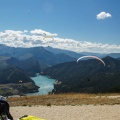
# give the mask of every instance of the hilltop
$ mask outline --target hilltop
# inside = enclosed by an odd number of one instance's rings
[[[81,61],[77,63],[76,61],[59,64],[46,69],[44,72],[44,73],[57,80],[57,82],[54,86],[54,88],[53,92],[56,93],[65,93],[72,92],[89,93],[93,93],[112,92],[120,92],[120,60],[107,56],[108,57],[103,58],[104,61],[106,65],[104,66],[100,61],[93,59],[85,60],[81,60]]]
[[[27,93],[33,92],[37,92],[39,87],[37,85],[36,86],[34,82],[30,77],[27,72],[23,71],[22,69],[17,66],[10,64],[11,58],[7,57],[2,57],[4,56],[0,57],[0,94],[4,96],[19,94],[20,95]],[[13,61],[13,58],[12,59]],[[15,60],[14,61],[15,63]]]

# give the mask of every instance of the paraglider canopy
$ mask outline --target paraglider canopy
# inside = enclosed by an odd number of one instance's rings
[[[105,66],[105,62],[100,58],[96,56],[83,56],[79,58],[78,57],[77,62],[80,62],[78,61],[84,58],[93,58],[98,60],[103,63],[104,67]]]
[[[42,39],[50,38],[54,39],[55,36],[57,36],[57,34],[52,34],[48,33],[50,34],[46,33],[43,33],[44,38]]]

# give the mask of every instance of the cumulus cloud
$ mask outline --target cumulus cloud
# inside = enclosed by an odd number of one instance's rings
[[[96,18],[99,20],[102,19],[111,18],[113,16],[109,13],[103,12],[99,12],[101,13],[97,14]]]
[[[41,29],[34,29],[36,30],[31,30],[30,33],[33,34],[38,35],[42,35],[53,36],[57,36],[57,34],[56,33],[52,33],[45,31]]]
[[[104,53],[117,52],[115,51],[120,52],[120,45],[113,45],[97,43],[94,43],[86,41],[78,41],[71,39],[66,39],[57,37],[57,36],[53,38],[54,37],[51,37],[44,39],[44,36],[42,34],[43,30],[39,29],[35,29],[35,30],[28,31],[26,30],[22,31],[6,30],[4,32],[0,32],[0,44],[4,44],[8,46],[15,47],[24,47],[28,48],[31,47],[44,46],[42,47],[50,46],[56,48],[64,49],[68,50],[72,50],[76,52],[81,52],[85,51],[94,52]],[[48,33],[52,34],[49,32],[48,32]],[[46,30],[45,32],[47,32]]]
[[[29,31],[25,30],[23,31],[26,33]]]

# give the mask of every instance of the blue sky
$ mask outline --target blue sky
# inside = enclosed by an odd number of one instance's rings
[[[120,0],[10,0],[0,0],[0,43],[16,47],[32,47],[41,45],[44,46],[48,46],[65,49],[74,50],[78,52],[84,51],[93,52],[120,52],[120,13]],[[53,33],[53,37],[49,38],[42,39],[43,36],[43,32],[51,36]],[[44,31],[41,33],[39,32]],[[54,41],[53,39],[54,36]]]

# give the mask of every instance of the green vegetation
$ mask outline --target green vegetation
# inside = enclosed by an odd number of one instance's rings
[[[4,96],[17,95],[23,95],[27,93],[38,92],[38,89],[39,87],[35,85],[35,84],[31,82],[26,82],[28,83],[23,83],[15,84],[11,83],[7,84],[0,84],[0,95]]]
[[[54,88],[55,88],[53,92],[56,93],[69,93],[73,92],[80,93],[99,93],[118,92],[119,94],[120,90],[120,60],[112,58],[108,56],[103,59],[106,65],[104,67],[102,63],[96,60],[92,59],[80,61],[77,64],[76,61],[59,64],[51,67],[47,69],[45,69],[44,73],[57,80],[61,82],[61,84],[56,84]]]

